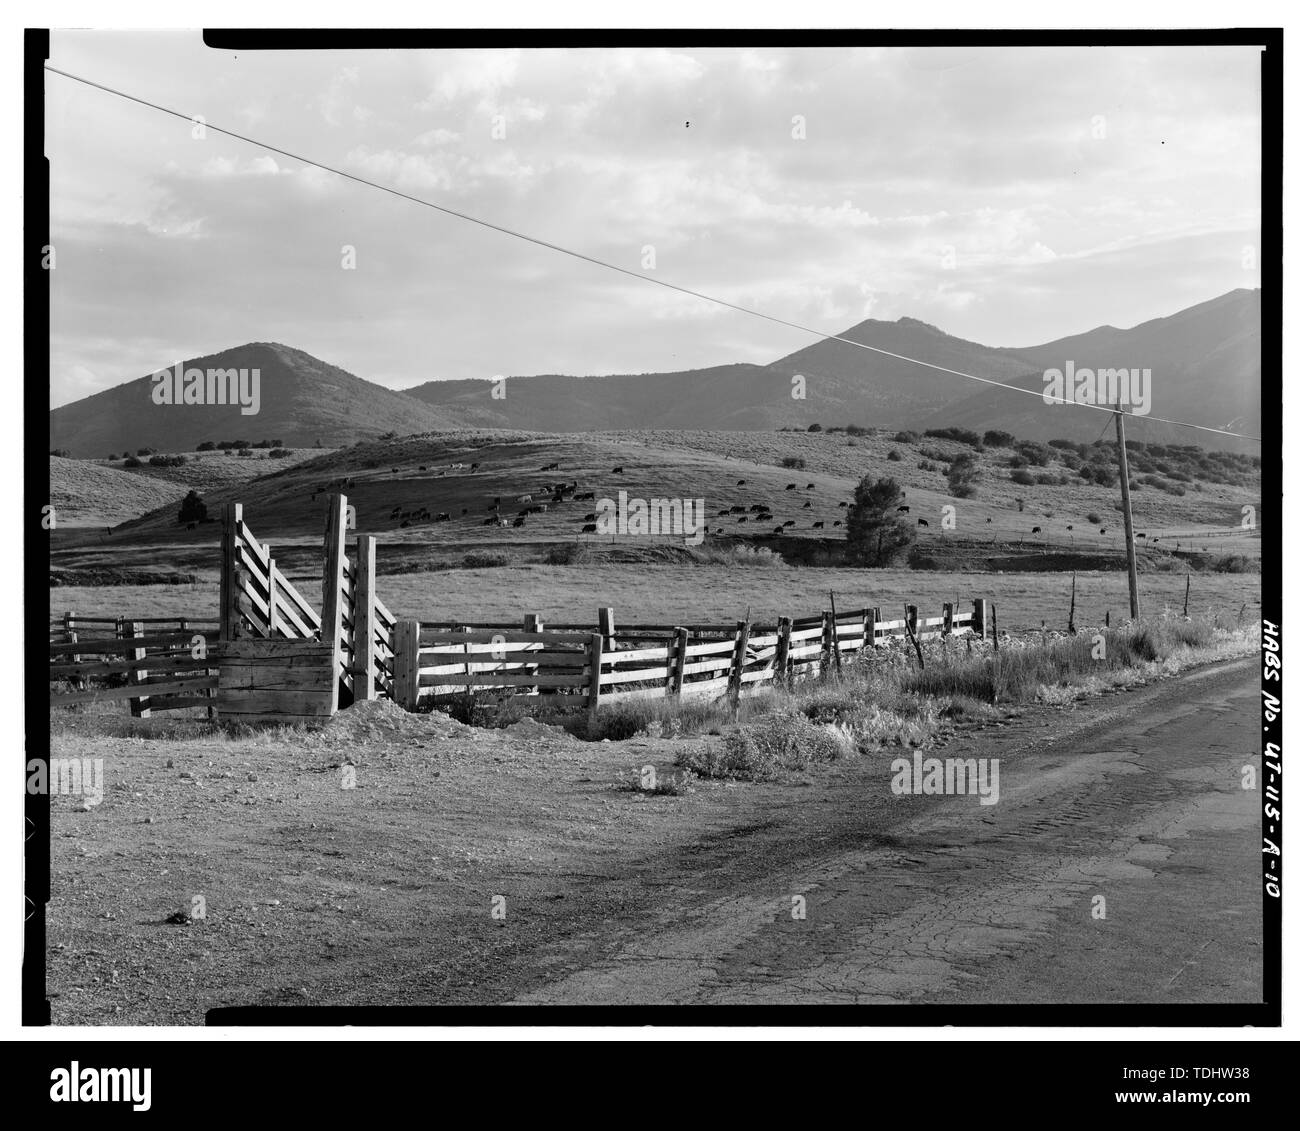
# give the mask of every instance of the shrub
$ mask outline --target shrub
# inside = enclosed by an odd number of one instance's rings
[[[195,490],[190,490],[183,500],[178,513],[178,523],[203,522],[208,518],[208,511],[205,503]]]
[[[810,432],[820,432],[823,430],[820,424],[814,422],[808,426],[807,431]]]
[[[1026,464],[1045,466],[1051,461],[1052,456],[1051,449],[1033,441],[1019,441],[1015,446],[1016,451]]]
[[[972,453],[964,453],[953,461],[945,473],[949,483],[949,488],[953,496],[959,498],[973,497],[976,493],[976,486],[980,473],[976,458]]]
[[[128,456],[124,461],[123,466],[127,468],[138,468],[142,466],[142,462],[139,458],[132,456]]]
[[[781,462],[781,467],[796,469],[803,469],[806,465],[805,459],[801,457],[791,456],[784,456]]]
[[[216,444],[212,441],[204,441],[199,444],[196,450],[200,452],[212,451],[216,450]]]
[[[983,442],[986,447],[1008,448],[1014,446],[1015,438],[1011,433],[1001,430],[993,429],[985,432],[983,438]]]
[[[71,453],[69,449],[51,449],[49,455],[58,457],[71,458]],[[109,456],[110,459],[115,457]]]
[[[901,454],[896,450],[890,450],[887,456],[887,460],[893,462],[898,462],[902,460]]]
[[[927,429],[924,433],[927,437],[952,440],[977,448],[982,447],[981,435],[973,431],[957,427],[944,427],[946,428]]]
[[[140,457],[144,457],[152,455],[154,453],[154,449],[146,447],[142,447],[137,450],[136,455]]]
[[[898,443],[906,443],[910,444],[918,442],[920,438],[919,434],[913,431],[907,430],[896,433],[893,440]]]
[[[546,564],[553,565],[567,565],[580,564],[588,558],[588,552],[585,546],[577,543],[561,543],[549,546],[544,553],[543,559]]]
[[[1089,523],[1100,525],[1102,520],[1100,516],[1094,512],[1089,514],[1085,517]]]
[[[813,723],[801,714],[769,714],[758,724],[743,724],[725,736],[722,743],[692,749],[678,759],[678,764],[704,777],[760,781],[777,779],[783,771],[804,769],[812,763],[832,761],[854,753],[843,735],[832,731],[830,727]]]
[[[507,566],[510,560],[504,553],[488,552],[474,552],[466,555],[463,560],[463,567],[467,569],[490,568]]]
[[[152,455],[149,459],[150,466],[159,467],[175,467],[184,465],[187,461],[187,457],[183,455],[160,455]]]
[[[1014,483],[1027,486],[1035,484],[1035,477],[1027,471],[1022,469],[1016,469],[1011,472],[1010,479]]]
[[[278,459],[285,458],[291,455],[291,453],[288,449],[282,448],[278,448],[271,450],[268,454],[268,458],[273,459]]]

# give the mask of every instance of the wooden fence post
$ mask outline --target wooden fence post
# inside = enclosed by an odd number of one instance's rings
[[[911,633],[919,636],[919,623],[918,606],[909,604],[905,606],[905,619],[909,628]]]
[[[871,608],[864,611],[864,633],[863,637],[864,647],[876,648],[876,626],[878,619],[879,609]]]
[[[953,630],[954,604],[946,601],[943,605],[943,619],[944,617],[943,632],[944,636],[951,635]]]
[[[983,639],[987,639],[988,633],[988,603],[986,598],[976,598],[973,603],[972,630]]]
[[[821,646],[818,675],[825,676],[829,671],[832,663],[833,647],[833,616],[828,610],[823,610],[821,615],[822,619]]]
[[[356,543],[356,579],[353,615],[353,681],[354,701],[369,700],[376,698],[375,685],[375,567],[376,545],[374,536],[358,536]],[[270,573],[274,573],[273,562]]]
[[[743,682],[742,678],[750,630],[750,621],[741,621],[737,623],[736,638],[730,675],[728,692],[731,698],[733,715],[738,712],[739,703]]]
[[[994,603],[991,607],[992,633],[993,639],[993,649],[995,653],[999,651],[996,610],[996,606]]]
[[[407,711],[414,711],[418,708],[419,688],[419,641],[421,629],[420,622],[407,618],[394,621],[391,634],[393,658],[393,672],[392,687],[394,700]]]
[[[589,666],[588,710],[593,713],[598,709],[600,698],[600,680],[602,663],[603,643],[603,636],[599,633],[594,633],[589,636],[587,661]]]
[[[223,509],[221,581],[220,586],[220,640],[227,641],[237,639],[240,619],[238,596],[241,580],[237,575],[238,568],[237,547],[239,539],[238,528],[243,519],[243,508],[241,503],[227,502]]]
[[[148,696],[130,699],[130,709],[133,716],[144,718],[151,716]],[[143,636],[145,632],[144,622],[131,622],[128,627],[119,620],[120,632],[122,636]],[[134,684],[144,683],[148,676],[148,671],[141,669],[132,669],[127,676],[128,682]],[[146,657],[146,648],[140,647],[127,650],[126,658],[131,661],[142,660]],[[129,627],[129,633],[124,630]]]
[[[684,627],[678,627],[675,631],[675,650],[673,655],[667,689],[669,694],[676,697],[680,697],[684,682],[684,671],[690,639],[690,631]]]
[[[524,614],[523,621],[523,631],[530,633],[540,633],[544,631],[544,623],[541,617],[535,613]],[[526,664],[523,669],[526,674],[536,675],[539,670],[539,664]],[[527,689],[530,694],[535,694],[539,692],[539,688],[535,685]]]
[[[343,651],[342,597],[346,559],[345,549],[347,497],[339,493],[327,495],[327,514],[324,541],[324,566],[322,588],[321,640],[332,645],[335,671],[339,673]]]
[[[783,616],[778,618],[778,635],[774,665],[774,680],[788,682],[790,677],[790,664],[789,659],[790,639],[792,628],[792,618]]]

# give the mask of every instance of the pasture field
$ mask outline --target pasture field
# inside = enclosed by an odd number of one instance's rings
[[[773,621],[778,615],[812,615],[828,607],[828,592],[833,589],[838,610],[877,606],[893,617],[907,603],[919,604],[922,615],[937,615],[944,601],[960,602],[963,610],[978,596],[997,604],[999,629],[1019,632],[1038,628],[1044,619],[1055,630],[1066,626],[1070,599],[1070,575],[1044,572],[996,573],[707,565],[696,566],[619,563],[570,566],[524,565],[378,576],[378,594],[394,614],[432,621],[506,622],[535,611],[548,623],[595,623],[597,607],[612,606],[617,623],[733,623],[749,614],[756,620]],[[65,586],[49,590],[52,617],[72,609],[84,615],[216,617],[218,610],[218,575],[212,569],[196,585],[87,587]],[[1248,620],[1257,614],[1261,594],[1259,574],[1193,573],[1189,611],[1193,615],[1220,613],[1226,623],[1234,623],[1244,603]],[[1114,623],[1128,618],[1127,575],[1117,571],[1078,572],[1076,624],[1099,624],[1109,609]],[[1139,578],[1144,614],[1182,610],[1186,576],[1181,573],[1149,573]],[[289,580],[310,600],[320,601],[321,574],[289,570]]]

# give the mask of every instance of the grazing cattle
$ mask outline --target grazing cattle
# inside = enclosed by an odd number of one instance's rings
[[[1072,525],[1067,525],[1066,529],[1068,530],[1066,531],[1070,531],[1074,530]]]
[[[1100,534],[1104,534],[1106,533],[1106,529],[1104,528],[1100,528]]]
[[[825,524],[824,521],[817,521],[812,524],[814,529],[824,529]]]
[[[623,474],[625,469],[621,466],[613,467],[611,474]]]
[[[841,501],[838,505],[839,508],[847,508],[850,504],[846,501]]]
[[[718,517],[725,517],[730,513],[729,509],[724,509],[718,512]]]
[[[477,470],[481,465],[476,462],[471,464],[469,469],[471,472]]]
[[[790,527],[795,525],[794,520],[789,520],[783,523],[783,527]]]
[[[1146,534],[1144,533],[1139,533],[1135,536],[1138,538],[1144,539],[1146,538]]]
[[[785,490],[797,490],[797,484],[791,483],[786,486]]]
[[[918,519],[918,527],[923,526],[928,527],[928,521],[922,518],[923,519]]]
[[[586,522],[592,522],[596,520],[597,516],[594,512],[588,514],[584,516],[583,521]]]
[[[547,510],[547,505],[543,504],[536,504],[526,507],[523,513],[528,514],[534,514],[545,513]]]
[[[419,471],[423,472],[427,470],[427,466],[425,465],[420,465],[419,467]]]
[[[815,483],[807,483],[805,490],[811,490],[815,489]]]
[[[438,522],[451,520],[448,512],[439,512],[435,517],[434,521]]]
[[[729,508],[729,513],[734,514],[742,514],[746,513],[746,508],[742,505],[736,505]]]
[[[186,529],[188,530],[192,530],[196,529],[196,522],[188,522]],[[107,527],[106,532],[111,535],[112,531],[112,527]]]
[[[748,521],[747,517],[743,516],[737,519],[737,523],[745,523]]]
[[[466,515],[470,512],[468,508],[462,508],[462,513],[461,511],[462,516]]]
[[[487,519],[483,520],[482,525],[487,526],[494,526],[499,525],[501,520],[495,516]]]
[[[1160,539],[1158,537],[1153,539],[1153,542],[1159,542]]]
[[[808,509],[812,507],[811,501],[806,501],[803,505],[803,509]]]
[[[400,525],[401,528],[407,528],[410,524],[409,520],[403,519]]]
[[[774,517],[771,513],[764,513],[759,515],[758,514],[756,521],[765,522],[772,521]]]
[[[756,513],[760,514],[764,513],[766,508],[759,504],[753,504],[748,509],[750,513]]]
[[[515,502],[521,504],[530,503],[532,500],[532,494],[523,494],[515,497]]]
[[[783,534],[784,530],[784,526],[777,526],[773,532],[774,536],[779,536]]]
[[[987,523],[991,524],[992,520],[990,516],[989,518],[986,518],[986,523]]]
[[[736,486],[742,486],[746,485],[746,480],[741,479],[737,481]]]
[[[582,533],[586,534],[589,533],[595,533],[597,529],[596,523],[588,523],[582,527]]]
[[[595,492],[586,492],[584,493],[576,494],[574,497],[576,501],[594,501],[595,496]]]
[[[910,513],[910,507],[906,505],[901,505],[896,508],[896,513]]]
[[[512,525],[516,528],[524,526],[526,521],[526,515],[519,515],[514,520]]]
[[[1031,530],[1031,534],[1039,534],[1041,531],[1041,527],[1036,526]]]
[[[832,523],[834,527],[840,527],[844,524],[840,520],[836,520]]]

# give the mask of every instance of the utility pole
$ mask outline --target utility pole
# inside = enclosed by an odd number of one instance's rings
[[[1140,620],[1140,608],[1137,581],[1137,571],[1135,541],[1130,494],[1128,462],[1127,457],[1123,405],[1115,409],[1116,420],[1122,504],[1124,521],[1130,600],[1131,619],[1136,623]]]

